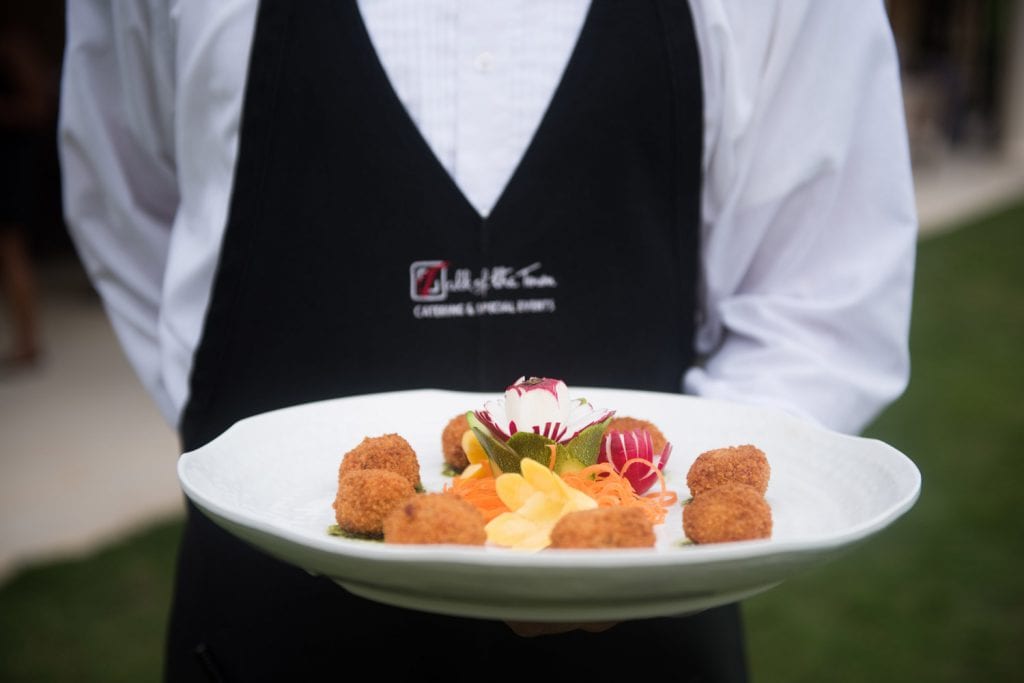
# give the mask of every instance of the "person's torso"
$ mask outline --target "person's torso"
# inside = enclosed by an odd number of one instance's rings
[[[498,392],[522,373],[562,377],[570,384],[679,391],[683,372],[691,363],[697,276],[703,108],[696,45],[685,2],[595,2],[544,117],[490,213],[481,215],[441,164],[395,94],[354,3],[263,1],[255,36],[231,207],[181,430],[185,449],[195,449],[244,416],[305,401],[370,392],[426,387]],[[168,680],[200,680],[212,671],[226,680],[280,680],[333,671],[343,652],[388,663],[401,677],[446,669],[455,642],[464,671],[482,671],[499,657],[518,677],[540,665],[581,667],[563,654],[590,648],[652,646],[682,656],[695,677],[745,681],[740,626],[736,609],[711,610],[694,618],[639,620],[598,635],[577,631],[541,639],[519,638],[502,622],[436,615],[375,603],[256,551],[189,506],[166,654]],[[619,679],[634,670],[625,660],[586,673]],[[679,673],[671,657],[660,665]]]
[[[521,374],[559,376],[574,384],[677,391],[691,359],[697,277],[702,118],[699,62],[685,3],[674,3],[667,19],[660,4],[598,2],[590,10],[555,93],[524,152],[488,215],[482,216],[432,150],[390,82],[355,4],[266,8],[259,20],[275,27],[256,31],[231,208],[212,297],[196,359],[184,423],[186,445],[196,446],[245,415],[303,401],[420,386],[498,391]]]

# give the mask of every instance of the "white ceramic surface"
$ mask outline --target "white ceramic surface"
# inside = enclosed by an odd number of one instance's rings
[[[765,451],[772,469],[766,497],[772,508],[774,527],[771,539],[709,545],[683,545],[682,506],[677,503],[658,530],[657,548],[637,550],[546,550],[532,554],[498,547],[404,546],[329,536],[340,458],[365,437],[399,432],[418,453],[425,489],[439,492],[446,481],[440,447],[441,432],[449,419],[500,395],[424,389],[329,400],[274,411],[242,420],[210,443],[180,457],[178,472],[184,491],[197,506],[223,527],[277,557],[334,580],[362,596],[400,606],[461,616],[540,621],[615,620],[692,612],[748,597],[834,558],[893,523],[917,501],[921,474],[908,457],[881,441],[835,433],[772,410],[672,394],[570,387],[570,395],[656,424],[674,445],[665,479],[682,501],[690,495],[684,478],[698,454],[711,448],[751,443]]]

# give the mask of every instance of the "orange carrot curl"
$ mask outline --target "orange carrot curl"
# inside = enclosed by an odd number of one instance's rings
[[[640,496],[636,494],[630,482],[617,472],[610,463],[599,463],[575,472],[563,473],[562,478],[565,483],[583,492],[595,500],[599,507],[626,506],[637,506],[644,510],[650,520],[656,525],[664,522],[668,508],[676,501],[676,493],[667,490],[664,479],[659,470],[659,477],[661,484],[661,491],[653,495]],[[634,460],[630,460],[622,466],[624,470]]]
[[[456,477],[444,486],[444,492],[450,492],[463,498],[475,506],[483,515],[487,523],[499,515],[510,510],[496,494],[495,477],[486,477],[470,479],[464,479],[460,477]]]
[[[647,467],[658,476],[660,487],[660,491],[650,493],[646,493],[643,497],[656,499],[662,505],[667,508],[675,504],[678,499],[676,492],[667,489],[667,484],[664,476],[661,470],[650,461],[642,458],[633,458],[624,462],[621,468],[620,473],[623,477],[631,465],[638,463]]]

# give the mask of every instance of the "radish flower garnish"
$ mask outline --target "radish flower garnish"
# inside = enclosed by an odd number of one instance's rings
[[[655,454],[651,434],[645,430],[637,429],[623,432],[612,430],[605,432],[598,461],[610,463],[619,474],[628,480],[638,495],[645,493],[657,482],[672,450],[671,444],[667,443],[661,453]]]
[[[597,409],[584,399],[572,399],[564,382],[559,379],[522,377],[506,389],[503,399],[486,402],[483,408],[466,414],[472,429],[498,472],[518,472],[522,458],[530,458],[548,466],[551,457],[550,445],[556,446],[553,468],[556,473],[577,469],[596,463],[602,436],[615,411]]]
[[[611,411],[599,412],[584,399],[570,400],[565,382],[555,379],[521,377],[516,383],[507,388],[503,399],[485,403],[484,409],[474,413],[492,432],[506,441],[521,430],[539,434],[559,443],[567,443],[584,429],[611,416]]]

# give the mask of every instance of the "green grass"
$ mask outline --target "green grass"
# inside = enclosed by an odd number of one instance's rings
[[[0,681],[33,683],[82,681],[139,683],[159,680],[164,635],[170,599],[177,544],[181,533],[181,523],[173,519],[81,560],[46,565],[23,571],[0,588]]]
[[[907,393],[870,428],[867,434],[889,442],[915,460],[923,474],[922,496],[916,506],[894,525],[837,560],[745,602],[754,683],[842,681],[1000,682],[1018,680],[1024,664],[1024,525],[1021,491],[1024,463],[1024,204],[957,231],[923,241],[919,253],[912,333],[913,377]],[[84,559],[27,569],[0,587],[0,681],[157,681],[180,524],[173,520]]]
[[[914,508],[894,525],[840,559],[745,603],[754,682],[843,681],[995,682],[1020,680],[1024,666],[1024,513],[1020,491],[1024,469],[1024,203],[959,231],[922,241],[919,251],[911,339],[913,370],[909,390],[867,430],[866,435],[885,440],[912,458],[922,472],[922,495]]]

